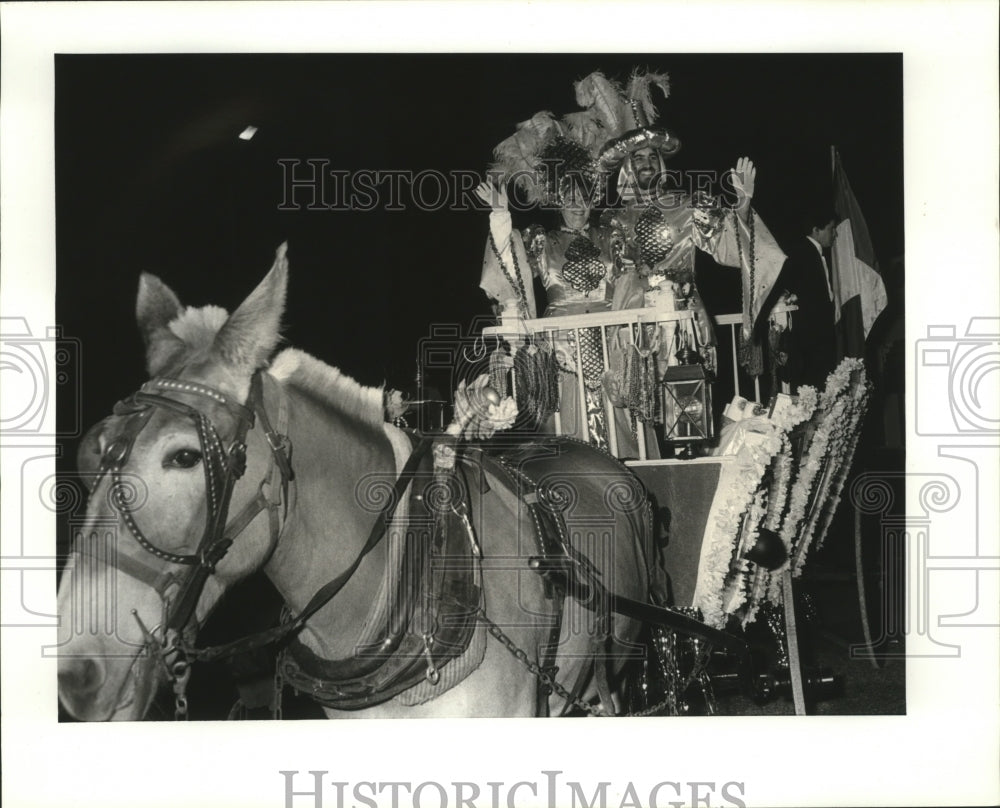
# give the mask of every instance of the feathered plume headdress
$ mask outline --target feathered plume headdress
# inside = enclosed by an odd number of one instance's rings
[[[681,140],[665,128],[652,126],[658,117],[651,90],[655,85],[666,99],[670,93],[669,76],[665,73],[641,73],[637,71],[632,74],[625,96],[618,99],[625,112],[619,116],[616,126],[608,134],[608,139],[600,149],[597,157],[600,169],[605,172],[612,170],[627,156],[640,148],[654,147],[666,158],[671,157],[680,150]]]
[[[502,182],[514,181],[531,203],[559,204],[570,187],[579,187],[594,201],[600,194],[600,170],[596,158],[602,145],[615,130],[625,112],[622,87],[599,72],[595,72],[575,84],[576,100],[582,109],[558,118],[550,112],[540,112],[518,125],[515,133],[496,147],[491,172],[497,173]]]
[[[505,183],[512,180],[524,193],[529,203],[559,204],[571,185],[576,184],[584,189],[593,200],[598,194],[598,170],[595,158],[599,136],[594,130],[594,122],[584,113],[573,113],[558,121],[551,112],[538,112],[530,119],[519,124],[515,133],[497,146],[494,151],[494,161],[489,171]]]
[[[666,98],[669,94],[669,78],[665,73],[633,73],[626,90],[617,82],[596,71],[575,84],[575,98],[581,109],[558,118],[551,112],[544,111],[519,124],[514,134],[496,146],[490,171],[503,182],[514,181],[530,203],[559,204],[568,188],[575,184],[595,200],[600,194],[602,173],[612,168],[627,154],[645,145],[652,145],[668,156],[679,150],[681,141],[664,129],[648,127],[658,116],[652,97],[652,87],[656,85]]]

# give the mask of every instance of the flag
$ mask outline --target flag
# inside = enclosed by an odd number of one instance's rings
[[[834,208],[838,218],[837,233],[832,249],[833,276],[832,283],[839,340],[843,348],[843,355],[863,357],[865,341],[874,323],[887,304],[886,289],[878,267],[867,225],[846,176],[838,154],[833,150],[833,174]]]

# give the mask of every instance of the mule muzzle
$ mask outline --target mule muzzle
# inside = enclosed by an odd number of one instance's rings
[[[141,652],[133,657],[62,657],[59,662],[58,683],[59,699],[65,710],[74,718],[81,721],[107,721],[138,720],[144,717],[159,686],[158,662],[147,653]]]
[[[68,658],[60,661],[58,676],[59,693],[67,708],[75,715],[81,711],[71,705],[77,705],[81,706],[95,699],[106,679],[106,670],[101,661],[89,658]]]

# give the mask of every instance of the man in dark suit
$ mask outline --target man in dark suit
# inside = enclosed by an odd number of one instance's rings
[[[788,361],[779,371],[779,378],[792,386],[793,392],[801,385],[812,385],[822,392],[828,374],[836,367],[837,351],[834,304],[829,265],[824,253],[830,249],[836,236],[837,217],[832,209],[823,207],[807,212],[802,221],[804,235],[788,252],[788,257],[774,286],[774,290],[783,290],[796,296],[798,308],[791,316],[790,330],[783,335]]]

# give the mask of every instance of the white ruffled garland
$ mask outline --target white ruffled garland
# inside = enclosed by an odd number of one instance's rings
[[[788,491],[792,466],[788,432],[811,417],[817,406],[818,394],[813,387],[802,387],[797,396],[766,419],[754,419],[756,432],[765,436],[757,443],[745,443],[734,457],[739,469],[725,505],[714,519],[706,539],[708,546],[699,575],[699,596],[696,604],[708,625],[723,626],[729,614],[735,614],[750,598],[750,620],[756,609],[756,599],[752,598],[764,570],[760,570],[743,556],[744,551],[756,543],[761,526],[776,529],[771,523],[780,517]],[[775,463],[776,484],[766,491],[760,486],[771,462]],[[777,502],[768,499],[771,492],[778,492]],[[760,433],[759,427],[770,427],[769,431]],[[738,543],[734,549],[734,537]]]
[[[749,517],[742,526],[745,534],[756,535],[763,510],[751,508],[770,460],[780,448],[781,442],[778,429],[772,425],[771,432],[755,445],[746,445],[734,459],[739,466],[725,505],[717,514],[706,538],[708,545],[699,574],[699,596],[694,605],[701,610],[704,622],[717,628],[725,623],[727,611],[724,601],[728,600],[726,582],[733,566],[734,538],[740,536],[742,516],[750,510]]]
[[[787,454],[788,432],[811,415],[816,406],[817,396],[815,389],[806,387],[788,405],[777,410],[768,419],[755,419],[755,427],[764,437],[757,442],[746,442],[734,457],[739,469],[724,507],[715,517],[707,537],[708,547],[700,572],[699,598],[696,604],[708,624],[722,626],[727,617],[742,606],[752,588],[750,579],[751,563],[742,556],[745,549],[755,545],[763,519],[770,513],[766,492],[760,487],[766,472],[776,455],[780,458]],[[790,472],[790,464],[783,472],[786,477],[783,486],[787,490],[787,476]],[[734,557],[734,537],[738,540]]]
[[[817,405],[818,392],[812,386],[802,386],[792,406],[782,411],[778,424],[782,432],[782,445],[776,460],[769,494],[768,509],[764,527],[776,531],[780,525],[781,517],[784,511],[789,492],[789,486],[793,463],[789,433],[800,424],[812,417]]]
[[[846,456],[846,461],[840,470],[836,480],[831,485],[831,504],[824,517],[824,521],[816,540],[817,549],[822,547],[826,537],[829,526],[842,498],[843,487],[851,468],[851,462],[855,453],[859,438],[860,422],[864,409],[857,420],[858,431],[853,437],[847,449]],[[868,392],[866,388],[865,399],[867,399]],[[865,409],[868,404],[865,400]]]
[[[736,558],[729,578],[726,582],[722,597],[723,609],[727,615],[734,614],[746,601],[750,591],[752,564],[744,555],[746,549],[751,548],[756,544],[763,519],[767,511],[767,494],[763,488],[758,487],[748,508],[738,544]]]
[[[792,449],[789,434],[796,427],[811,418],[816,409],[819,396],[815,388],[803,385],[790,405],[775,413],[773,418],[780,430],[781,446],[774,460],[771,483],[767,492],[765,514],[759,526],[754,530],[751,538],[755,543],[761,527],[777,533],[788,501],[793,465]],[[772,574],[767,570],[741,558],[741,571],[733,585],[734,590],[738,585],[738,592],[730,595],[728,612],[734,613],[745,604],[746,608],[741,618],[744,624],[754,621],[760,600],[767,594]],[[748,540],[744,546],[752,547]]]
[[[816,515],[830,492],[834,478],[841,488],[850,465],[847,447],[856,443],[856,432],[864,406],[855,406],[856,402],[863,405],[867,395],[863,361],[848,356],[828,377],[818,407],[822,417],[808,447],[789,495],[788,511],[781,524],[780,537],[789,553],[789,561],[757,582],[754,594],[776,603],[781,601],[781,574],[790,567],[795,575],[800,574],[811,543],[817,519],[810,516],[809,522],[804,522],[814,484],[828,457],[837,454],[844,468],[838,466],[834,475],[823,474],[813,500]],[[860,374],[858,391],[866,391],[860,395],[848,395],[852,377],[856,372]],[[831,507],[826,524],[833,517]]]
[[[821,504],[814,510],[814,515],[801,532],[792,569],[794,577],[801,575],[807,555],[813,544],[821,547],[832,519],[840,502],[843,486],[850,471],[854,454],[860,434],[861,421],[866,410],[869,391],[862,365],[855,368],[861,375],[853,395],[845,396],[842,400],[846,411],[839,420],[832,425],[832,432],[828,452],[836,466],[832,473],[824,476],[816,493],[816,501]],[[822,516],[822,525],[816,530]]]

